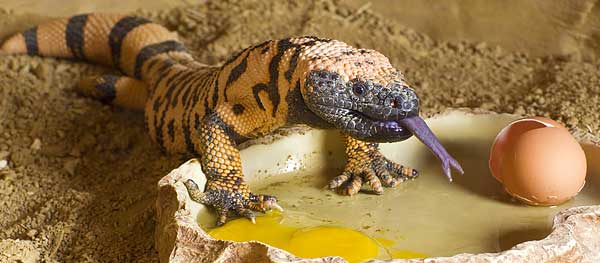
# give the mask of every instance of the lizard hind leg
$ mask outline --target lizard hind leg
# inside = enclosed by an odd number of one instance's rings
[[[137,110],[144,110],[145,104],[148,97],[147,85],[143,82],[137,79],[125,76],[107,75],[101,75],[103,76],[85,78],[80,81],[77,87],[78,92],[83,95],[97,99],[104,103],[108,103],[127,108]]]

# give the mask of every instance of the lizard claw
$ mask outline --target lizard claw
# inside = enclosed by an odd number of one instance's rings
[[[254,210],[265,212],[274,209],[281,211],[283,211],[283,208],[277,204],[277,199],[275,196],[258,194],[258,195],[254,194],[250,194],[250,202],[249,206]]]
[[[340,194],[351,196],[359,192],[363,184],[368,184],[372,189],[374,194],[383,194],[383,187],[394,187],[407,180],[418,177],[418,172],[413,169],[394,162],[386,158],[381,153],[377,152],[368,158],[350,158],[343,173],[331,180],[328,186],[331,189],[335,189]]]
[[[229,217],[230,212],[232,212],[232,211],[225,209],[216,208],[216,209],[218,216],[216,224],[219,227],[224,225]],[[254,213],[249,209],[245,209],[243,208],[233,212],[238,214],[239,216],[244,217],[251,221],[254,224],[256,224],[256,217]]]
[[[227,188],[218,189],[210,188],[210,185],[203,193],[192,179],[188,179],[184,183],[192,200],[214,208],[216,210],[218,217],[216,225],[221,226],[225,224],[230,214],[235,214],[249,219],[254,225],[256,222],[256,217],[254,211],[264,212],[275,209],[283,212],[283,208],[277,204],[277,200],[276,196],[249,193],[240,191],[239,189],[225,189]]]
[[[254,213],[249,209],[241,209],[241,210],[237,212],[240,216],[248,218],[253,224],[256,224],[256,217]]]
[[[284,210],[281,206],[275,203],[274,205],[273,203],[273,209],[277,210],[281,212],[285,211]]]

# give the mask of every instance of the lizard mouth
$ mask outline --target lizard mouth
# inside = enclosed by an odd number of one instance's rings
[[[337,128],[354,137],[365,141],[376,142],[393,142],[405,140],[413,135],[410,131],[398,123],[398,121],[390,118],[384,118],[384,116],[377,116],[375,111],[367,111],[359,110],[353,103],[337,99],[326,103],[312,103],[311,110],[328,122],[332,124]]]
[[[317,112],[325,119],[344,132],[354,137],[365,141],[376,142],[393,142],[405,140],[412,136],[412,132],[395,120],[379,118],[367,113],[351,108],[342,108],[325,105],[318,105]]]
[[[349,115],[355,116],[362,119],[366,120],[369,122],[371,122],[378,127],[379,127],[384,130],[386,130],[390,132],[404,132],[406,129],[400,125],[397,121],[393,120],[383,120],[377,119],[356,110],[349,110]]]

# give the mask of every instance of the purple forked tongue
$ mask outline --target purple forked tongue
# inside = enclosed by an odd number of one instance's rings
[[[416,116],[414,117],[406,118],[397,122],[406,128],[429,148],[440,161],[445,174],[449,181],[452,181],[451,170],[450,166],[451,166],[462,174],[465,173],[460,165],[445,149],[424,121],[420,117]]]

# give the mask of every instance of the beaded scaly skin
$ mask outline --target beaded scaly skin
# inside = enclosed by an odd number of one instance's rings
[[[170,153],[191,153],[198,156],[208,180],[204,193],[192,180],[184,182],[193,199],[215,208],[219,216],[216,225],[222,225],[232,213],[254,220],[254,212],[280,208],[273,196],[252,193],[245,183],[237,144],[245,140],[265,135],[284,125],[301,123],[322,128],[338,128],[345,134],[348,161],[343,173],[331,181],[329,187],[344,195],[354,195],[367,182],[376,194],[384,193],[382,186],[393,187],[403,181],[418,176],[416,170],[394,163],[383,156],[378,149],[378,143],[400,141],[415,135],[427,145],[441,161],[445,173],[450,179],[450,166],[462,172],[459,164],[444,149],[418,115],[419,103],[415,92],[407,84],[402,74],[391,65],[386,57],[373,50],[354,48],[340,41],[309,36],[268,41],[245,49],[219,67],[207,66],[194,60],[174,33],[144,18],[122,15],[93,13],[54,20],[14,35],[4,42],[0,50],[6,53],[48,56],[83,60],[112,67],[119,70],[123,75],[110,74],[82,79],[78,86],[81,93],[108,103],[144,111],[146,127],[149,135],[163,151]]]

